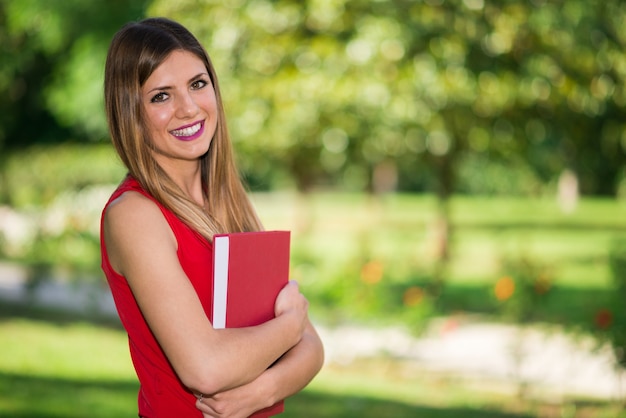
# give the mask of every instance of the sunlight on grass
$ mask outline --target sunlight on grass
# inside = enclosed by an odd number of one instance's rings
[[[135,415],[137,385],[127,351],[125,332],[86,324],[59,325],[42,321],[11,319],[0,322],[0,392],[0,416],[39,417],[118,417]],[[463,386],[462,382],[443,378],[435,379],[423,377],[418,371],[400,367],[391,360],[365,362],[348,366],[327,366],[304,392],[288,400],[285,417],[378,417],[382,411],[393,412],[393,416],[408,417],[427,407],[435,408],[431,414],[419,416],[446,416],[435,412],[440,408],[490,408],[504,397],[489,393],[484,396]]]
[[[95,376],[99,379],[112,380],[134,379],[135,375],[129,357],[126,335],[118,330],[97,328],[89,324],[56,325],[25,320],[0,321],[0,333],[2,344],[0,360],[0,372],[46,377],[59,376],[59,370],[63,370],[63,376],[72,379],[89,379]]]
[[[555,283],[577,287],[604,288],[610,282],[610,275],[606,265],[610,242],[616,237],[626,235],[626,219],[620,209],[623,205],[611,199],[582,199],[577,209],[571,214],[562,214],[555,199],[546,198],[534,199],[515,197],[486,198],[482,197],[454,196],[450,203],[453,226],[452,244],[453,254],[449,268],[448,283],[489,283],[498,278],[501,259],[511,254],[523,254],[554,267]],[[377,199],[361,195],[318,193],[304,197],[285,193],[281,194],[255,194],[253,198],[261,216],[269,229],[291,229],[293,236],[294,248],[303,247],[317,258],[319,275],[327,275],[339,264],[356,256],[366,248],[371,257],[392,260],[428,272],[434,264],[433,222],[437,219],[435,198],[428,195],[390,195]]]
[[[136,415],[137,382],[129,359],[125,333],[118,329],[110,329],[86,323],[61,325],[51,322],[20,319],[3,319],[0,326],[0,417],[58,417],[75,418],[86,417],[110,418]],[[485,382],[470,381],[451,375],[432,374],[389,358],[365,359],[346,365],[327,364],[306,390],[287,400],[284,417],[372,418],[381,416],[449,418],[456,417],[506,418],[561,415],[528,415],[539,403],[520,404],[513,395],[510,385],[485,386]],[[610,404],[594,404],[592,411],[598,417],[621,417]]]
[[[129,357],[126,335],[122,331],[98,327],[87,323],[67,324],[61,325],[52,323],[22,319],[12,319],[0,322],[0,396],[0,416],[25,417],[116,417],[136,415],[136,397],[138,385]]]
[[[368,397],[374,399],[386,399],[404,403],[408,405],[438,407],[464,406],[481,407],[490,407],[511,400],[511,391],[507,392],[491,390],[477,392],[461,379],[450,376],[433,374],[404,363],[388,359],[366,359],[346,366],[336,365],[327,365],[310,386],[311,390],[324,392],[331,388],[333,392],[347,395]],[[376,375],[376,379],[371,378]]]

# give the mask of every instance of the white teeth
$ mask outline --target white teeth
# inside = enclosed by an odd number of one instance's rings
[[[198,123],[194,125],[186,128],[171,131],[171,133],[175,136],[184,137],[193,135],[199,131],[201,127],[201,123]]]

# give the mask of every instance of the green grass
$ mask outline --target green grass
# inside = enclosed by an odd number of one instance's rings
[[[610,199],[583,199],[572,214],[563,214],[555,201],[548,199],[464,197],[454,197],[450,204],[451,219],[454,227],[452,239],[456,258],[452,260],[453,272],[450,277],[451,282],[470,280],[484,281],[492,274],[499,258],[509,252],[525,252],[563,267],[571,264],[580,265],[580,261],[604,260],[611,240],[616,237],[626,237],[626,204]],[[289,229],[293,231],[295,246],[304,245],[323,256],[329,263],[349,254],[357,252],[365,239],[373,255],[398,256],[425,266],[432,264],[433,227],[437,216],[437,203],[430,195],[390,195],[377,200],[362,195],[332,194],[316,194],[303,198],[289,194],[257,194],[252,198],[268,228]],[[558,279],[567,282],[585,281],[585,285],[593,284],[591,278],[570,278],[570,274],[561,274]],[[607,283],[606,271],[596,276],[600,283]],[[474,262],[467,271],[467,258],[471,258]]]
[[[315,194],[304,199],[291,194],[254,194],[254,201],[268,229],[292,229],[293,273],[310,299],[314,315],[325,320],[368,320],[383,316],[386,322],[412,323],[421,319],[402,307],[402,290],[408,285],[428,285],[435,263],[435,228],[437,201],[431,196],[390,195],[378,200],[355,194]],[[574,213],[562,214],[554,200],[544,199],[455,197],[449,205],[453,222],[452,258],[446,272],[447,285],[435,304],[436,314],[477,313],[498,321],[498,307],[492,293],[495,280],[508,273],[501,262],[507,257],[528,257],[535,264],[548,266],[553,286],[544,301],[535,310],[537,321],[591,330],[595,313],[608,304],[613,291],[607,256],[614,238],[626,236],[625,204],[607,199],[583,199]],[[116,322],[93,318],[81,321],[67,314],[0,304],[0,417],[111,417],[136,416],[137,383],[129,358],[126,338]],[[305,391],[288,400],[286,417],[488,417],[625,417],[613,404],[589,400],[519,401],[510,390],[412,369],[408,365],[383,358],[357,364],[327,366]],[[362,281],[359,273],[363,263],[369,260],[380,261],[384,273],[381,282],[373,286]]]
[[[125,336],[121,331],[87,323],[52,323],[39,320],[16,318],[5,318],[0,324],[0,339],[2,343],[0,350],[0,416],[13,417],[116,417],[137,415],[135,411],[137,383],[132,371]]]
[[[52,312],[30,312],[21,308],[14,310],[4,305],[0,324],[0,417],[29,418],[129,417],[136,416],[136,396],[138,387],[129,358],[125,333],[119,328],[84,321],[72,322],[69,316]],[[424,417],[428,418],[477,417],[493,418],[500,417],[569,416],[562,413],[575,406],[578,411],[589,411],[595,417],[626,417],[617,413],[614,404],[599,402],[571,401],[566,404],[553,404],[533,402],[520,403],[511,392],[493,387],[481,387],[461,379],[424,372],[389,359],[375,359],[347,366],[327,365],[311,384],[301,393],[287,400],[285,418],[308,417],[360,418],[389,417]]]
[[[591,327],[595,313],[607,304],[613,290],[611,273],[608,267],[608,256],[613,240],[626,237],[626,203],[604,198],[583,198],[573,213],[563,213],[554,198],[499,197],[495,198],[457,196],[450,201],[449,208],[453,228],[450,242],[452,255],[446,270],[446,288],[437,302],[440,313],[463,312],[495,315],[497,306],[491,290],[499,277],[517,273],[504,269],[504,259],[524,257],[549,271],[551,290],[544,303],[536,310],[542,321],[579,327]],[[437,201],[430,195],[390,195],[377,199],[362,195],[317,193],[304,198],[289,194],[257,194],[253,199],[267,228],[292,229],[294,256],[294,275],[314,298],[320,288],[337,286],[340,281],[345,288],[359,288],[359,263],[369,259],[379,260],[384,268],[384,276],[378,289],[407,286],[412,283],[426,285],[432,276],[435,264]],[[322,315],[350,316],[336,307],[324,305]],[[376,317],[382,312],[372,310]],[[401,296],[395,298],[401,305]]]

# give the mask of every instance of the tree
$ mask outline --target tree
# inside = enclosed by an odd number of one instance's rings
[[[98,6],[87,0],[1,0],[0,5],[0,58],[3,64],[0,68],[0,93],[5,99],[0,104],[0,149],[12,150],[39,143],[54,143],[66,141],[72,138],[80,140],[99,140],[107,135],[102,103],[102,87],[104,60],[108,43],[113,33],[127,20],[141,18],[147,0],[114,0]]]
[[[578,173],[584,192],[612,194],[625,165],[626,145],[626,82],[623,24],[626,20],[626,6],[620,1],[555,0],[509,1],[469,0],[379,0],[374,2],[362,0],[270,0],[208,1],[200,8],[188,1],[173,3],[155,0],[149,13],[171,16],[187,24],[207,45],[222,77],[235,139],[243,154],[245,171],[269,184],[281,169],[294,179],[298,190],[306,192],[314,186],[350,180],[350,186],[377,192],[395,188],[397,182],[407,190],[435,190],[440,202],[439,237],[440,266],[434,274],[442,281],[451,233],[447,201],[459,188],[459,169],[468,160],[487,166],[499,161],[510,177],[520,170],[544,184],[554,180],[565,168]],[[533,183],[524,190],[537,192]]]

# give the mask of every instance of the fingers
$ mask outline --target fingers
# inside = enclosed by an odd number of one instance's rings
[[[203,418],[214,418],[219,417],[219,414],[203,402],[203,400],[207,398],[205,398],[201,396],[199,396],[196,402],[196,408],[202,412],[203,416]]]
[[[288,288],[293,291],[299,292],[299,284],[296,280],[290,279],[284,287],[285,288],[283,289]]]
[[[299,290],[299,284],[294,280],[290,280],[280,292],[275,303],[275,312],[276,316],[280,316],[283,313],[293,310],[298,311],[303,309],[307,310],[308,302]]]

